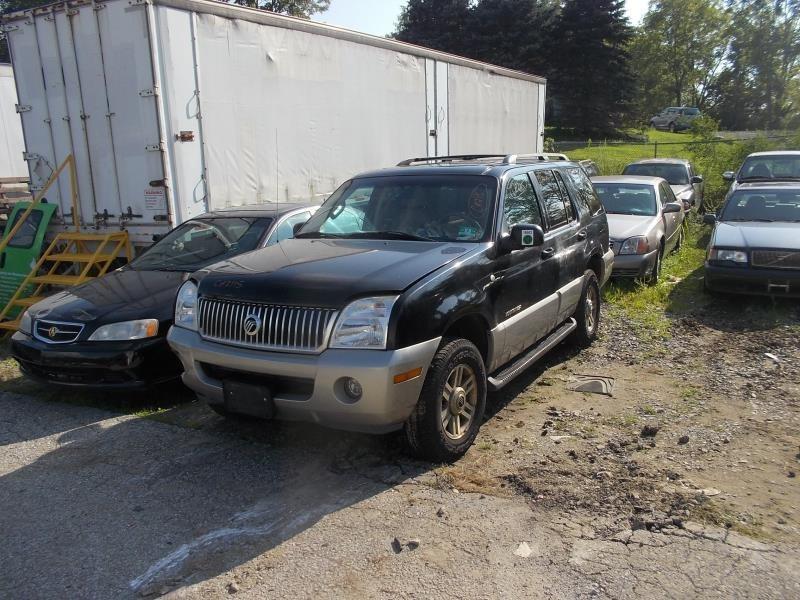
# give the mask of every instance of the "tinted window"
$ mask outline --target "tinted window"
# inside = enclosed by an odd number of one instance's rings
[[[566,172],[578,193],[578,199],[587,209],[593,215],[599,213],[603,207],[595,192],[592,182],[583,170],[578,168],[568,168]]]
[[[27,249],[32,247],[35,240],[36,234],[44,214],[39,210],[33,210],[25,220],[20,228],[8,244],[8,247]],[[15,215],[13,223],[6,228],[9,233],[19,221],[25,211],[22,210]]]
[[[568,214],[564,199],[553,171],[549,170],[538,170],[534,172],[537,180],[542,189],[543,201],[549,228],[555,228],[568,222]]]
[[[594,186],[608,214],[619,214],[649,216],[655,216],[657,212],[657,204],[655,190],[652,185],[638,184],[599,183]]]
[[[727,203],[719,220],[728,221],[781,221],[800,222],[800,194],[796,190],[772,193],[760,190],[756,190],[752,192],[744,191],[737,191]]]
[[[498,182],[494,177],[438,175],[412,176],[405,175],[354,180],[344,185],[328,199],[306,225],[300,235],[304,237],[320,236],[369,239],[384,239],[405,235],[441,241],[477,242],[486,239],[490,233]]]
[[[683,164],[655,163],[639,163],[626,166],[623,172],[624,175],[628,175],[651,176],[660,177],[668,181],[670,185],[684,185],[690,183],[687,167]]]
[[[270,218],[240,218],[225,217],[189,221],[176,228],[155,244],[139,257],[130,263],[132,268],[139,270],[166,270],[193,271],[215,262],[255,249],[272,222]]]
[[[507,184],[504,205],[504,229],[520,223],[543,225],[542,219],[536,194],[532,184],[527,174],[521,174],[510,179]]]

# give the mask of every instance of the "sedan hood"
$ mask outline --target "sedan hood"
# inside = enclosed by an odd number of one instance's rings
[[[178,289],[188,275],[182,272],[146,271],[122,269],[77,287],[68,289],[47,298],[32,306],[30,310],[34,318],[44,318],[55,321],[84,323],[92,325],[91,329],[106,323],[148,318],[156,318],[163,322],[169,322],[173,319],[174,301]]]
[[[440,243],[404,241],[364,240],[290,239],[273,246],[235,257],[196,275],[201,278],[199,294],[204,296],[225,297],[246,301],[296,305],[341,307],[354,297],[401,292],[423,277],[477,248],[476,244]]]
[[[659,220],[660,216],[646,216],[613,214],[607,214],[609,229],[609,238],[616,240],[623,241],[631,237],[638,236],[645,236],[649,231]]]
[[[719,222],[716,227],[710,244],[714,246],[740,248],[796,249],[800,251],[800,223],[774,222]]]

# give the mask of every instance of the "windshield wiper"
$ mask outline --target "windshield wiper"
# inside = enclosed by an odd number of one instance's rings
[[[343,236],[352,239],[389,239],[415,241],[437,241],[431,238],[412,234],[405,232],[384,230],[386,231],[371,231],[355,232],[347,234]]]
[[[328,233],[317,231],[310,232],[300,233],[295,236],[294,235],[295,239],[325,239],[329,238],[334,239],[339,239],[343,237],[341,234]]]

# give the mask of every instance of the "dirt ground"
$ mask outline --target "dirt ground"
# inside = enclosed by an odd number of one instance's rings
[[[782,304],[773,312],[769,300],[753,299],[694,309],[674,318],[666,339],[633,326],[625,312],[605,308],[601,339],[586,351],[562,346],[501,393],[490,396],[490,413],[472,450],[454,465],[433,465],[408,459],[397,436],[370,437],[293,424],[224,421],[198,402],[187,402],[145,418],[118,415],[96,408],[112,398],[95,399],[89,407],[6,392],[0,395],[0,526],[0,597],[254,597],[342,597],[475,598],[510,597],[609,598],[800,598],[800,356],[800,304]],[[569,390],[583,374],[614,379],[611,395]]]

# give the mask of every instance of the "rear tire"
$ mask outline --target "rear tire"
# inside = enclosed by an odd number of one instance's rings
[[[650,285],[655,285],[659,282],[661,273],[664,250],[663,241],[660,246],[659,250],[656,256],[656,260],[650,273],[647,279],[647,283]]]
[[[487,384],[484,362],[478,349],[469,340],[458,338],[445,341],[432,360],[417,405],[403,428],[410,450],[416,457],[435,462],[451,462],[461,457],[472,444],[479,430],[485,411]]]
[[[584,276],[583,288],[578,306],[573,316],[577,323],[577,328],[572,335],[572,342],[581,347],[587,347],[597,338],[600,321],[600,310],[601,300],[599,283],[595,271],[587,270]]]

